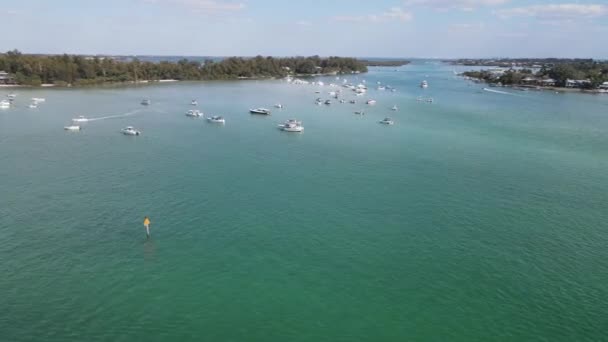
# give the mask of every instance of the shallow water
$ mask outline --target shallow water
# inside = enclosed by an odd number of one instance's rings
[[[608,309],[608,209],[608,96],[497,89],[511,94],[490,93],[453,75],[453,66],[421,61],[402,68],[373,68],[368,74],[348,77],[354,84],[366,79],[370,89],[367,97],[357,97],[359,104],[314,105],[315,97],[328,98],[329,87],[289,85],[280,81],[188,82],[137,87],[112,87],[77,89],[19,89],[14,109],[0,110],[0,340],[7,341],[430,341],[439,340],[462,341],[595,341],[604,339]],[[184,117],[193,98],[207,115],[223,115],[228,122],[223,126]],[[288,118],[302,119],[306,131],[300,135],[277,131],[275,126]],[[271,106],[279,101],[286,107],[268,117],[248,115],[248,107]],[[62,131],[75,115],[106,119],[88,122],[80,132]],[[144,132],[140,137],[125,137],[118,132],[129,124]],[[147,214],[152,220],[152,239],[146,242],[142,219]],[[30,97],[46,97],[38,109],[26,108]],[[393,86],[398,92],[374,90],[377,81]],[[397,122],[391,127],[376,123],[388,115]],[[416,101],[417,96],[434,97],[433,105]],[[361,104],[369,97],[379,101],[374,107]],[[145,96],[153,100],[148,108],[138,104]],[[417,87],[422,79],[430,81],[428,90]],[[362,108],[366,116],[352,114]]]

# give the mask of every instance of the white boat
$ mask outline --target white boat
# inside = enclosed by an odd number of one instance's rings
[[[29,105],[28,107],[33,109],[38,108],[38,106],[36,102],[34,102],[30,104]]]
[[[208,122],[217,123],[225,124],[225,119],[221,116],[212,116],[207,118]]]
[[[330,101],[329,99],[325,101],[324,104],[327,105],[331,105],[331,99]]]
[[[305,129],[304,128],[301,124],[301,122],[294,119],[288,119],[284,124],[278,125],[279,129],[280,129],[287,132],[301,132]]]
[[[185,115],[189,117],[201,117],[205,115],[200,111],[198,110],[188,110]]]
[[[344,103],[347,101],[343,99],[340,99],[339,101],[340,103]]]
[[[349,103],[354,104],[356,103],[356,100],[352,99],[354,100],[350,100]]]
[[[197,100],[192,100],[191,103],[192,106],[197,106],[198,104]]]
[[[89,120],[85,117],[81,115],[76,118],[72,119],[72,122],[75,123],[88,122]]]
[[[394,123],[394,121],[390,118],[384,118],[383,120],[379,121],[380,124],[391,125],[395,124]]]
[[[397,111],[398,109],[399,108],[395,105],[390,109],[393,111]]]
[[[362,110],[358,111],[355,111],[354,114],[359,115],[363,115],[366,113]]]
[[[11,93],[7,95],[7,97],[9,100],[13,100],[15,99],[17,95],[13,93]]]
[[[379,86],[377,89],[381,91],[387,90],[386,89],[386,87],[382,86]]]
[[[38,98],[35,97],[31,98],[32,101],[36,103],[44,102],[47,100],[44,98]]]
[[[71,131],[79,131],[81,128],[81,126],[73,124],[72,125],[64,126],[64,130]]]
[[[428,82],[425,80],[423,80],[420,85],[421,88],[428,88]]]
[[[376,104],[376,100],[370,99],[366,101],[366,104],[370,105],[374,105]]]
[[[283,107],[283,105],[279,103],[278,103],[273,106],[276,108],[282,109]]]
[[[1,102],[0,100],[0,108],[5,109],[10,108],[11,104],[10,101],[6,100],[2,100]]]
[[[135,136],[139,136],[141,133],[140,131],[136,130],[131,126],[127,126],[127,127],[121,130],[121,133],[125,135]]]
[[[270,110],[269,110],[265,108],[257,108],[255,109],[251,109],[248,111],[252,114],[270,115],[271,114]]]
[[[151,104],[151,101],[148,99],[143,99],[141,103],[142,105],[146,105],[146,106]]]

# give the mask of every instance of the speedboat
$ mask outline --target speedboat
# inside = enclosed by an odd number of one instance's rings
[[[425,80],[423,80],[420,85],[421,88],[428,88],[428,82]]]
[[[146,105],[146,106],[151,104],[151,101],[148,99],[143,99],[141,103],[142,105]]]
[[[249,110],[251,114],[258,114],[265,115],[269,115],[271,114],[270,110],[263,108],[257,108],[255,109],[251,109]]]
[[[356,111],[353,113],[359,115],[363,115],[366,113],[362,110],[358,111]]]
[[[79,131],[81,128],[81,126],[77,125],[73,123],[73,124],[66,126],[64,126],[64,130],[69,131]]]
[[[283,108],[283,105],[279,103],[278,103],[273,107],[281,109]]]
[[[136,130],[131,126],[127,126],[127,127],[121,130],[121,133],[125,135],[135,136],[139,136],[141,133],[140,131]]]
[[[399,108],[395,105],[390,109],[393,111],[397,111],[398,109]]]
[[[197,100],[192,100],[191,103],[192,106],[197,106],[198,104]]]
[[[331,100],[327,100],[323,103],[326,105],[331,105]]]
[[[301,124],[301,122],[288,120],[287,122],[282,125],[279,125],[279,128],[284,131],[289,132],[301,132],[305,129],[304,128]]]
[[[202,117],[204,115],[201,111],[197,110],[188,110],[185,115],[189,117]]]
[[[371,100],[367,100],[366,103],[366,104],[371,105],[372,105],[376,104],[376,100],[370,99]]]
[[[5,108],[10,108],[11,104],[10,101],[6,100],[2,100],[1,102],[0,100],[0,108],[7,109]]]
[[[72,119],[72,122],[75,123],[88,122],[89,120],[85,117],[81,115],[76,118]]]
[[[391,125],[395,124],[394,123],[394,121],[390,118],[384,118],[383,120],[379,121],[380,124]]]
[[[217,123],[225,124],[225,119],[221,116],[212,116],[207,118],[208,122]]]

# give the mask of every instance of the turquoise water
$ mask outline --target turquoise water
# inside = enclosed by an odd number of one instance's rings
[[[293,86],[279,81],[209,82],[81,89],[19,89],[15,107],[0,111],[0,340],[5,341],[597,341],[605,339],[608,313],[608,172],[608,96],[503,90],[511,95],[481,91],[481,86],[454,77],[451,66],[422,61],[396,70],[378,68],[358,77],[373,86],[378,80],[399,89],[394,93],[370,89],[367,97],[379,100],[376,106],[341,104],[315,106],[315,97],[328,98],[329,87]],[[205,113],[224,115],[228,124],[220,126],[183,116],[193,97]],[[130,114],[88,123],[81,132],[65,132],[62,127],[78,114],[93,118]],[[304,134],[278,132],[275,125],[293,116],[304,122]],[[249,115],[248,107],[271,106],[278,101],[286,107],[269,117]],[[129,124],[143,131],[142,137],[125,137],[118,131]],[[145,214],[152,218],[152,240],[146,241],[142,221]],[[26,108],[30,97],[46,97],[38,109]],[[387,115],[396,119],[393,127],[376,123]],[[421,95],[434,97],[433,105],[415,101]],[[153,99],[149,108],[138,104],[144,96]],[[423,78],[431,84],[425,91],[417,86]],[[352,112],[364,108],[368,114],[360,118]]]

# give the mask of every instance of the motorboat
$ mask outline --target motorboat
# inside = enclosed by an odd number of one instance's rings
[[[341,100],[338,102],[343,103],[345,103],[347,101],[343,99],[339,99]]]
[[[377,89],[381,91],[387,90],[386,89],[386,87],[384,86],[379,86]]]
[[[0,108],[4,109],[9,108],[10,108],[11,104],[10,101],[6,100],[2,100],[1,102],[0,100]]]
[[[9,93],[11,94],[7,94],[7,98],[11,101],[15,99],[17,95],[13,93]]]
[[[278,103],[274,105],[275,108],[282,109],[283,107],[283,105],[279,103]]]
[[[64,125],[64,130],[69,131],[79,131],[81,130],[81,126],[77,125],[73,123],[71,125],[65,126]]]
[[[301,122],[288,120],[287,122],[282,125],[279,125],[279,128],[284,131],[289,132],[301,132],[305,129],[304,128],[301,124]]]
[[[251,109],[249,110],[251,114],[258,114],[265,115],[269,115],[271,114],[270,110],[263,108],[257,108],[255,109]]]
[[[44,102],[47,100],[44,98],[38,98],[35,97],[31,98],[32,101],[36,103]]]
[[[192,100],[191,103],[192,106],[197,106],[198,104],[197,100]]]
[[[324,104],[327,105],[331,105],[331,99],[330,101],[329,99],[325,101]]]
[[[356,103],[356,100],[352,99],[354,100],[350,100],[349,103],[354,104]]]
[[[370,105],[374,105],[376,104],[376,100],[370,99],[366,101],[366,104]]]
[[[121,131],[122,134],[127,135],[134,136],[138,136],[142,133],[140,131],[136,130],[131,126],[128,126],[121,130]]]
[[[38,106],[36,102],[32,102],[28,107],[32,109],[38,108]]]
[[[316,104],[320,106],[321,105],[323,105],[323,101],[319,100],[318,101],[317,99]]]
[[[380,124],[391,125],[395,124],[394,123],[394,121],[390,118],[384,118],[383,120],[379,121]]]
[[[366,113],[362,110],[358,111],[355,111],[354,114],[359,115],[363,115]]]
[[[85,117],[81,115],[76,118],[72,119],[73,124],[74,123],[78,123],[87,122],[90,120]]]
[[[142,105],[146,105],[146,106],[151,104],[151,101],[148,99],[143,99],[141,103]]]
[[[399,108],[395,105],[390,109],[393,111],[397,111],[398,109]]]
[[[428,88],[428,82],[425,80],[423,80],[420,85],[421,88]]]
[[[221,116],[212,116],[207,118],[208,122],[214,123],[218,123],[225,124],[225,119]]]
[[[201,117],[205,115],[200,111],[198,110],[188,110],[185,115],[189,117]]]

